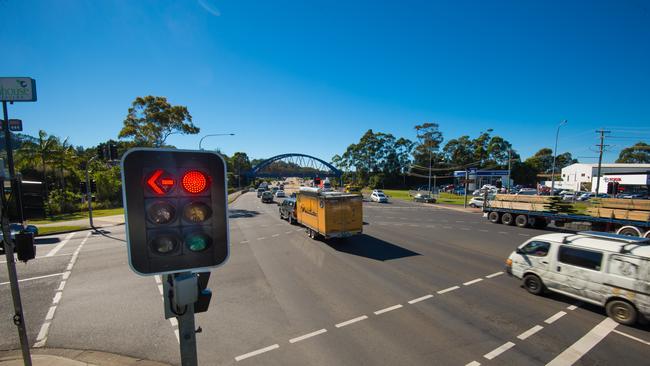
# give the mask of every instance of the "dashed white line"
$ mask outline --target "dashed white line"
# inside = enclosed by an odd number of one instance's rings
[[[46,257],[50,257],[56,254],[59,250],[63,248],[64,244],[65,246],[69,240],[76,234],[74,233],[70,233],[58,244],[46,255]]]
[[[399,304],[379,310],[374,312],[375,315],[379,315],[390,311],[398,309],[404,307],[400,304]]]
[[[279,237],[280,234],[274,234],[270,237]]]
[[[502,234],[503,234],[507,235],[509,233],[507,232],[500,231],[497,233]]]
[[[478,229],[478,231],[483,232],[489,232],[489,230],[483,229]]]
[[[258,241],[266,239],[266,237],[258,237],[257,239]]]
[[[559,311],[559,312],[550,317],[544,321],[545,323],[550,324],[551,324],[562,317],[567,314],[567,313],[563,311]]]
[[[617,330],[613,330],[613,332],[623,336],[639,342],[646,345],[650,346],[650,342],[644,340],[628,334]]]
[[[465,366],[480,366],[481,364],[481,363],[476,361],[472,361],[472,362],[466,364]]]
[[[263,348],[235,357],[235,361],[239,362],[240,361],[269,351],[280,348],[278,344],[275,344],[270,346]]]
[[[240,241],[240,244],[249,243],[249,241],[247,240],[242,240],[244,241]]]
[[[544,326],[536,325],[535,326],[517,336],[518,339],[523,340],[524,340],[533,335],[544,328],[542,327]]]
[[[453,291],[460,288],[458,287],[460,286],[454,286],[452,287],[438,291],[437,292],[438,294],[442,294]]]
[[[482,281],[484,280],[482,278],[478,278],[464,283],[463,284],[464,286],[468,286]]]
[[[410,304],[414,304],[428,299],[433,297],[433,295],[429,294],[409,301],[407,302]]]
[[[323,328],[323,329],[318,330],[301,336],[294,338],[290,339],[289,341],[290,343],[294,343],[313,337],[321,334],[327,332],[327,330]]]
[[[471,229],[470,228],[466,228],[463,227],[459,229],[465,231],[470,231]]]
[[[358,322],[369,318],[365,315],[354,318],[347,321],[342,322],[335,325],[335,327],[339,328],[345,326]]]
[[[62,296],[62,292],[58,291],[60,292],[56,292],[54,297],[52,301],[53,304],[58,304]]]
[[[47,322],[47,320],[51,320],[53,318],[56,308],[56,306],[51,306],[49,309],[45,319]]]
[[[61,281],[57,290],[58,291],[63,291],[63,290],[65,286],[67,281]]]
[[[611,332],[619,324],[610,318],[605,318],[602,322],[597,325],[581,338],[547,364],[547,366],[561,366],[572,365],[580,359],[585,354],[595,346]]]
[[[498,272],[485,276],[487,278],[493,278],[495,277],[503,274],[503,272]]]
[[[520,236],[529,237],[532,235],[519,233],[518,235]]]
[[[507,342],[492,351],[484,355],[483,357],[489,360],[491,360],[498,356],[516,345],[512,342]]]
[[[18,280],[18,282],[22,282],[40,279],[57,276],[60,276],[64,274],[62,273],[57,273],[53,274],[34,277],[23,279]],[[0,285],[5,285],[11,283],[9,282],[2,282]]]
[[[566,308],[569,310],[574,310],[578,307],[575,305],[571,305]]]
[[[293,232],[291,231],[286,231],[285,234],[290,234]]]

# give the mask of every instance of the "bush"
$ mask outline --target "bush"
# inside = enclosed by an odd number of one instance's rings
[[[64,213],[68,213],[76,211],[82,196],[78,193],[67,190],[55,189],[49,192],[46,208],[48,215],[56,215]]]

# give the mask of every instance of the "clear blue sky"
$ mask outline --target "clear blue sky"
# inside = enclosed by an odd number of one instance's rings
[[[612,152],[605,156],[608,161],[615,159],[619,149],[637,140],[650,141],[650,3],[643,1],[350,1],[140,0],[136,1],[0,0],[0,75],[5,76],[31,76],[37,80],[38,102],[10,106],[10,117],[23,119],[26,133],[35,134],[40,129],[70,139],[73,144],[88,146],[116,137],[132,99],[148,94],[167,96],[173,104],[187,105],[202,133],[234,132],[237,136],[208,138],[204,143],[209,148],[220,148],[227,154],[243,150],[253,157],[266,157],[285,152],[305,152],[325,159],[342,152],[368,128],[414,139],[415,124],[432,121],[439,123],[446,139],[466,134],[473,136],[488,128],[510,140],[524,157],[553,144],[556,125],[564,118],[570,122],[561,132],[559,151],[570,151],[576,156],[596,156],[588,149],[596,143],[595,128],[613,128]],[[199,136],[173,136],[168,142],[183,148],[197,147]]]

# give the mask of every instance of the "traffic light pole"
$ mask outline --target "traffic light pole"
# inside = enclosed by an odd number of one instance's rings
[[[194,304],[186,305],[187,310],[179,316],[177,316],[179,331],[179,337],[181,360],[182,366],[197,366],[198,362],[196,338],[195,318],[194,309]]]
[[[90,177],[89,173],[90,169],[90,163],[96,158],[94,157],[93,157],[87,162],[86,167],[86,194],[88,206],[89,220],[90,228],[95,229],[93,221],[92,210],[92,191],[90,181]]]

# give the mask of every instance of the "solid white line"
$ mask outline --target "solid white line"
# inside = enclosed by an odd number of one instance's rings
[[[580,359],[585,354],[595,346],[611,332],[619,324],[610,318],[605,318],[602,322],[597,325],[581,338],[546,365],[549,366],[565,366],[572,365]]]
[[[318,330],[295,338],[290,339],[289,341],[290,343],[294,343],[310,338],[323,333],[327,332],[327,330],[323,328],[323,329]]]
[[[452,287],[438,291],[437,292],[438,294],[442,294],[453,291],[460,288],[458,287],[460,286],[454,286]]]
[[[180,330],[176,329],[175,328],[174,333],[178,343],[180,343],[179,331]]]
[[[403,306],[400,304],[399,304],[379,310],[374,312],[375,315],[379,315],[387,312],[401,308]]]
[[[18,282],[22,282],[34,280],[51,277],[64,275],[62,274],[64,273],[57,273],[53,274],[35,277],[23,279],[18,280]],[[9,282],[2,282],[0,285],[5,285],[11,283]]]
[[[414,304],[421,301],[426,300],[433,297],[433,295],[429,294],[409,301],[407,302],[410,304]]]
[[[493,278],[495,277],[503,274],[503,272],[498,272],[485,276],[487,278]]]
[[[163,295],[163,286],[164,285],[161,284],[157,285],[160,295]]]
[[[57,244],[46,256],[46,257],[50,257],[56,254],[59,250],[63,248],[63,246],[76,234],[74,233],[70,233],[65,237],[61,243]]]
[[[178,322],[176,318],[170,318],[169,320],[172,326],[174,327],[178,327]]]
[[[476,283],[483,281],[483,279],[482,278],[478,278],[474,280],[473,280],[463,283],[464,286],[468,286],[473,284]]]
[[[56,306],[51,306],[49,309],[45,319],[47,321],[51,320],[53,318],[56,308]]]
[[[235,357],[235,361],[240,361],[250,357],[252,357],[260,354],[266,352],[279,348],[279,344],[274,344],[274,345],[259,349],[255,351],[251,352]]]
[[[339,328],[345,326],[358,322],[369,318],[365,315],[340,323],[336,324],[335,327]]]
[[[517,336],[518,339],[523,340],[524,340],[533,335],[544,328],[542,327],[544,326],[536,325],[535,326]]]
[[[476,361],[473,361],[469,363],[464,366],[478,366],[482,365],[480,363]]]
[[[62,292],[56,292],[54,297],[52,301],[53,304],[58,304],[58,303],[60,300],[62,296]]]
[[[650,346],[650,342],[644,340],[633,336],[623,332],[616,330],[613,331],[613,332],[626,337],[634,340],[646,345]]]
[[[544,322],[548,324],[551,324],[562,317],[567,314],[567,313],[563,311],[559,311],[559,312],[545,320]]]
[[[484,355],[483,357],[489,360],[491,360],[498,356],[516,345],[512,342],[507,342],[490,352]]]

